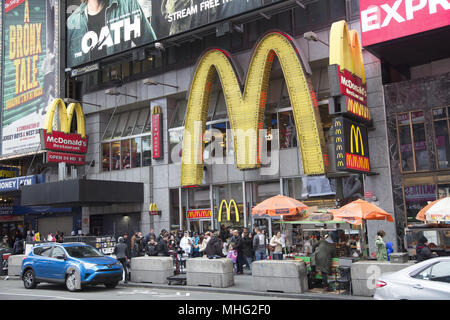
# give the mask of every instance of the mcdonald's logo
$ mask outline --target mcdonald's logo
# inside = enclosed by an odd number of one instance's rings
[[[85,129],[85,117],[81,105],[78,103],[70,103],[67,109],[63,99],[57,98],[48,106],[44,127],[41,131],[41,144],[43,149],[48,150],[52,150],[64,152],[79,153],[85,154],[87,152],[88,140]],[[59,123],[60,131],[53,131],[53,122],[55,111],[58,111]],[[71,126],[74,113],[76,113],[76,122],[77,124],[76,133],[71,133]]]
[[[234,155],[237,168],[241,170],[259,168],[261,164],[260,157],[261,147],[259,141],[259,129],[263,128],[264,120],[264,113],[268,92],[270,73],[275,57],[279,60],[285,79],[290,98],[297,130],[298,139],[302,154],[304,174],[309,175],[321,174],[325,173],[325,167],[323,159],[325,145],[320,115],[315,107],[311,92],[312,88],[309,74],[305,74],[305,67],[299,51],[289,36],[280,32],[269,32],[262,37],[255,46],[246,77],[245,86],[241,91],[242,82],[236,71],[231,55],[222,49],[212,49],[207,51],[199,58],[191,84],[185,120],[185,129],[182,152],[181,181],[182,186],[200,185],[203,178],[203,155],[204,143],[202,139],[202,135],[206,128],[206,120],[212,85],[216,73],[218,74],[226,103],[231,126],[234,133]]]
[[[336,157],[339,159],[343,159],[344,157],[343,153],[338,153]]]
[[[159,211],[156,203],[150,203],[149,208],[149,214],[152,215],[160,215],[161,213],[161,211]]]
[[[152,110],[152,114],[161,114],[162,112],[161,107],[159,106],[154,106]]]
[[[232,205],[234,206],[236,218],[236,222],[239,222],[239,213],[237,205],[234,199],[231,199],[229,203],[224,199],[221,203],[219,208],[218,217],[218,222],[221,222],[223,205],[225,205],[227,216],[227,221],[230,221],[231,219],[231,211]]]
[[[342,130],[340,129],[336,129],[336,130],[335,134],[340,135],[342,134]]]
[[[353,123],[351,126],[350,138],[351,148],[350,150],[352,154],[354,149],[353,146],[355,141],[355,145],[356,153],[359,153],[359,147],[361,144],[361,155],[364,156],[364,148],[362,136],[361,132],[360,127],[356,126]],[[359,136],[359,141],[358,139]]]
[[[341,145],[337,145],[336,147],[336,151],[342,151],[343,150],[343,146]]]

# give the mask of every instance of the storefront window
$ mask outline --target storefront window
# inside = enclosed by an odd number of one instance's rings
[[[128,119],[128,121],[122,136],[130,136],[132,133],[133,129],[135,125],[139,114],[139,110],[134,110],[130,115]]]
[[[181,161],[182,151],[182,145],[184,130],[184,128],[176,128],[178,129],[173,129],[169,130],[169,141],[170,157],[171,163],[174,163]],[[175,154],[172,153],[175,152]]]
[[[415,218],[419,211],[429,203],[427,202],[436,200],[436,185],[427,185],[405,186],[404,188],[405,202],[407,219],[408,223],[411,222],[419,222]]]
[[[244,227],[244,213],[243,194],[242,183],[237,183],[233,184],[213,186],[213,196],[215,229],[219,229],[221,224],[224,224],[227,228],[228,226],[237,227]],[[228,221],[227,212],[227,206],[230,211],[230,218]],[[239,217],[239,221],[237,221],[236,216],[236,209],[237,207],[237,213]],[[218,221],[219,213],[221,214],[221,222]],[[222,210],[220,213],[220,206],[223,201]],[[234,205],[234,201],[236,204],[236,208]]]
[[[110,171],[110,143],[103,143],[102,146],[102,170],[105,171]]]
[[[142,153],[141,142],[141,138],[135,138],[131,139],[131,159],[132,167],[134,168],[141,167],[141,159]]]
[[[279,128],[280,132],[279,131],[280,137],[280,149],[292,148],[297,147],[297,136],[295,122],[292,111],[285,111],[279,113],[279,118],[280,124]]]
[[[111,166],[112,170],[119,170],[121,169],[120,162],[120,141],[116,141],[111,143]]]
[[[437,151],[438,157],[438,168],[449,168],[450,166],[449,159],[450,161],[450,151],[449,128],[449,123],[448,110],[450,107],[446,108],[441,108],[433,109],[433,120],[435,139],[435,146]]]
[[[130,140],[122,140],[121,143],[121,151],[122,159],[121,157],[122,165],[121,169],[127,169],[131,168],[131,164],[130,145]]]
[[[402,171],[412,171],[429,170],[429,165],[428,152],[426,142],[426,134],[424,122],[424,115],[423,111],[415,111],[417,112],[401,113],[397,115],[398,135],[402,168]]]
[[[151,164],[151,153],[152,141],[150,136],[146,136],[142,138],[142,162],[143,166],[150,166]]]
[[[146,109],[142,109],[139,111],[139,115],[135,126],[132,133],[134,135],[141,134],[145,131],[143,131],[146,124],[149,120],[148,113],[149,115],[150,108],[144,108]]]
[[[297,177],[299,178],[291,178],[283,179],[283,189],[284,195],[299,200],[306,199],[308,194],[307,191],[307,184],[302,182],[302,177]]]

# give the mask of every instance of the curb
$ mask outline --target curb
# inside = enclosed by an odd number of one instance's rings
[[[219,288],[199,286],[175,285],[154,284],[148,283],[141,283],[131,282],[125,283],[121,282],[117,287],[138,287],[162,289],[174,289],[182,291],[195,291],[220,293],[229,294],[251,295],[255,296],[276,297],[280,298],[301,299],[328,300],[371,300],[371,297],[366,297],[347,295],[337,295],[313,293],[304,293],[300,294],[276,292],[266,292],[228,288]],[[20,276],[9,276],[7,280],[20,280]],[[0,276],[0,280],[5,280],[6,276]]]

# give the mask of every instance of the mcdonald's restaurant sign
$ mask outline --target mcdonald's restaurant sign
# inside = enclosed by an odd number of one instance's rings
[[[88,137],[85,131],[85,117],[81,105],[77,103],[72,103],[67,107],[62,99],[55,99],[49,106],[47,110],[44,128],[41,131],[41,146],[43,150],[47,150],[47,162],[64,162],[75,165],[81,165],[85,163],[85,155],[87,151],[88,143]],[[53,130],[53,122],[55,111],[58,111],[59,126],[61,131],[57,131]],[[77,126],[76,133],[71,133],[71,126],[74,113],[76,114],[76,122]]]
[[[162,147],[163,149],[162,138],[162,111],[160,106],[154,106],[152,110],[152,157],[157,160],[163,158],[163,152]]]
[[[334,140],[335,138],[336,158],[336,169],[342,171],[350,171],[362,173],[366,173],[370,172],[369,150],[368,139],[368,130],[365,126],[349,120],[343,117],[338,117],[333,120],[333,126],[335,131]]]
[[[237,205],[234,199],[232,199],[228,202],[224,198],[221,203],[219,208],[218,217],[218,222],[221,222],[222,220],[222,211],[224,207],[226,210],[227,217],[227,221],[230,221],[231,219],[231,209],[233,205],[235,212],[236,222],[239,222],[239,213]]]
[[[207,219],[211,218],[211,209],[196,209],[194,210],[188,210],[187,213],[187,219],[191,220],[200,219]]]
[[[161,211],[157,209],[159,208],[157,207],[156,203],[150,203],[149,208],[149,215],[161,215]]]
[[[235,71],[240,70],[233,61],[231,54],[223,50],[214,48],[207,51],[199,58],[191,84],[185,120],[185,131],[182,150],[181,185],[186,186],[200,185],[203,178],[203,157],[204,143],[202,139],[202,134],[205,130],[211,91],[216,73],[220,79],[231,125],[232,132],[238,132],[233,140],[235,161],[237,168],[241,170],[261,168],[261,146],[259,142],[260,134],[259,129],[264,128],[264,112],[268,95],[270,73],[274,60],[278,57],[286,84],[293,111],[299,144],[302,155],[303,172],[307,175],[325,174],[326,168],[324,160],[326,155],[325,148],[325,142],[319,112],[314,100],[311,82],[311,72],[308,64],[302,57],[301,52],[296,45],[294,39],[285,33],[273,31],[267,33],[261,37],[255,46],[244,82]]]
[[[367,90],[362,52],[358,34],[356,30],[349,30],[346,21],[340,21],[332,24],[330,32],[330,54],[328,71],[331,97],[329,101],[329,106],[330,114],[341,114],[370,125],[372,121],[370,111],[367,106]]]

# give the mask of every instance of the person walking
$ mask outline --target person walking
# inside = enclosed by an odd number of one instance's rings
[[[271,238],[270,242],[270,246],[271,246],[274,248],[273,253],[273,259],[276,260],[283,260],[283,251],[282,253],[283,246],[281,232],[279,231]]]
[[[253,242],[252,233],[249,233],[247,228],[244,228],[243,231],[240,246],[243,258],[245,261],[244,265],[247,265],[251,273],[251,266],[253,258]]]
[[[128,260],[127,253],[127,246],[124,241],[124,237],[119,237],[118,242],[114,248],[114,254],[116,255],[116,259],[122,264],[125,275],[124,279],[124,283],[127,283],[129,279],[129,274],[127,266],[127,258]]]
[[[377,233],[376,240],[375,238],[376,253],[376,257],[377,261],[388,261],[387,250],[386,245],[383,239],[385,235],[385,233],[383,230],[379,230]]]
[[[230,243],[233,243],[234,251],[235,249],[237,254],[236,263],[236,274],[243,274],[243,267],[246,263],[246,260],[243,252],[242,241],[242,237],[239,231],[234,229],[232,238]]]
[[[264,234],[259,227],[256,227],[255,230],[256,234],[254,238],[253,239],[253,247],[255,254],[255,260],[257,261],[261,260],[265,260],[267,256],[266,251],[267,245],[267,241]]]
[[[189,232],[185,232],[183,237],[181,238],[180,243],[180,247],[182,250],[182,254],[183,252],[186,256],[190,257],[192,252],[192,248],[193,244],[190,235],[189,237]]]
[[[23,254],[24,250],[23,241],[21,236],[20,234],[16,236],[15,241],[13,247],[13,255],[16,255]]]
[[[338,239],[331,233],[324,238],[326,239],[321,239],[318,243],[314,244],[312,249],[313,253],[311,256],[311,265],[313,276],[316,271],[320,271],[322,275],[322,283],[324,291],[329,291],[328,282],[328,276],[331,272],[332,258],[337,256],[336,246],[335,241]]]

